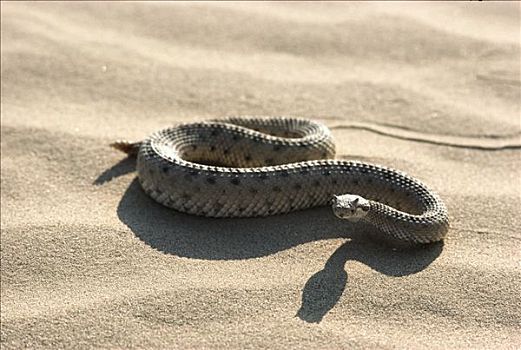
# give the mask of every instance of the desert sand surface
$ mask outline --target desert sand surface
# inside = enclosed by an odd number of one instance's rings
[[[1,348],[202,348],[491,349],[516,349],[521,343],[521,152],[520,3],[174,3],[1,3]],[[328,208],[317,208],[276,217],[247,219],[207,219],[174,212],[150,200],[139,187],[133,161],[107,146],[116,139],[141,140],[155,130],[179,123],[236,114],[304,116],[331,126],[338,145],[336,158],[363,160],[397,168],[421,179],[440,194],[448,206],[452,226],[445,242],[416,249],[394,249],[375,241],[354,226],[336,219]]]

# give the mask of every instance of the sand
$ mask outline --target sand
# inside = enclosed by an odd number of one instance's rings
[[[2,3],[1,226],[1,348],[286,348],[515,349],[521,342],[521,151],[520,4],[516,3],[266,3],[244,4],[222,3]],[[413,174],[438,191],[448,206],[452,227],[445,243],[412,250],[394,249],[374,241],[358,227],[337,221],[326,207],[264,219],[220,220],[199,218],[170,211],[147,198],[137,183],[133,161],[106,146],[115,139],[138,140],[170,124],[232,114],[297,115],[312,118],[331,126],[338,144],[338,158],[363,160],[391,166]]]

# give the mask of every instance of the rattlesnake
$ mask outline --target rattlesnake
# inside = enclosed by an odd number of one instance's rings
[[[131,143],[123,141],[115,142],[112,146],[137,157],[138,178],[145,192],[159,203],[182,212],[209,217],[250,217],[274,215],[316,206],[331,204],[334,213],[337,217],[351,221],[361,220],[370,224],[385,236],[410,243],[427,243],[443,240],[449,228],[447,209],[440,197],[418,180],[394,169],[357,161],[334,160],[335,147],[330,130],[322,124],[305,119],[281,117],[250,117],[240,116],[184,124],[158,131],[142,142]]]

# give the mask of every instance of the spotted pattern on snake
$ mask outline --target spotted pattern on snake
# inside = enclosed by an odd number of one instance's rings
[[[335,160],[335,146],[330,130],[322,124],[307,119],[283,117],[256,117],[238,116],[179,125],[156,132],[144,141],[136,143],[118,142],[111,145],[129,154],[137,154],[137,171],[140,184],[148,195],[163,205],[185,213],[209,217],[251,217],[275,215],[317,206],[331,205],[334,213],[338,218],[353,221],[363,220],[391,239],[412,243],[428,243],[442,240],[446,236],[449,226],[448,213],[441,198],[420,181],[402,172],[382,166],[356,161]]]

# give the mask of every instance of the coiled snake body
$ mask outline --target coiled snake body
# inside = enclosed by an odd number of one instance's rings
[[[306,119],[277,117],[231,117],[223,119],[183,124],[157,132],[141,143],[117,142],[111,145],[130,154],[137,154],[137,168],[139,180],[145,192],[159,203],[182,212],[209,217],[249,217],[275,215],[306,208],[331,204],[334,213],[337,217],[354,221],[363,220],[391,238],[414,243],[427,243],[442,240],[448,231],[448,216],[445,205],[439,197],[421,182],[401,172],[385,167],[357,161],[334,160],[335,148],[329,129],[323,125]]]

